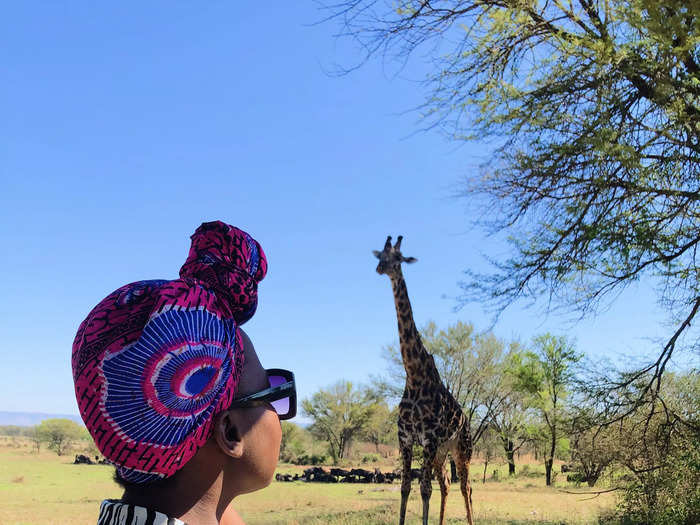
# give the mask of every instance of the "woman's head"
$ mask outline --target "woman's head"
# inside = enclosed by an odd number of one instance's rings
[[[267,473],[270,463],[276,462],[279,444],[275,444],[277,429],[267,423],[273,419],[278,428],[279,422],[269,406],[259,405],[230,409],[232,401],[270,385],[251,342],[239,327],[254,314],[257,304],[257,283],[265,277],[267,262],[261,246],[245,232],[217,221],[203,224],[193,235],[190,253],[180,272],[180,279],[141,281],[121,287],[98,304],[80,326],[73,347],[73,370],[77,400],[83,420],[103,455],[116,466],[120,478],[132,484],[146,484],[172,476],[183,468],[208,444],[217,444],[222,455],[231,458],[231,464],[257,470],[260,476]],[[263,448],[252,443],[247,447],[248,436],[255,434]],[[219,428],[227,431],[222,439]]]

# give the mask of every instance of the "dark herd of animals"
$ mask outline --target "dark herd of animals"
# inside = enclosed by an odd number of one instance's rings
[[[292,476],[291,474],[276,474],[276,481],[284,482],[299,481],[311,482],[342,483],[391,483],[396,480],[400,480],[401,476],[400,471],[383,473],[378,469],[371,471],[360,469],[356,469],[346,470],[338,468],[331,468],[329,471],[321,467],[312,467],[305,470],[302,475],[296,474]],[[97,455],[94,460],[85,455],[80,454],[75,456],[74,464],[84,464],[88,465],[99,464],[109,464],[108,460],[99,458]],[[412,479],[418,479],[420,475],[420,469],[412,469]]]
[[[276,481],[281,482],[303,481],[308,482],[343,483],[390,483],[401,478],[400,471],[382,473],[378,468],[373,471],[362,469],[356,469],[346,470],[338,468],[325,469],[321,467],[312,467],[303,471],[303,475],[275,474]],[[94,461],[87,456],[80,454],[75,456],[74,464],[110,464],[106,459],[100,459],[96,455]],[[586,482],[585,474],[574,472],[566,477],[568,481]],[[412,469],[411,474],[412,481],[420,478],[420,469]],[[570,465],[562,465],[561,470],[564,473],[573,471]]]
[[[75,456],[74,464],[89,464],[87,465],[96,464],[100,464],[102,465],[111,463],[105,459],[101,459],[96,455],[94,460],[85,455],[79,454]]]
[[[331,468],[329,471],[321,467],[312,467],[303,471],[303,475],[279,474],[276,475],[276,480],[282,482],[300,481],[311,482],[340,483],[390,483],[401,478],[401,473],[398,471],[383,473],[378,469],[372,471],[361,469],[356,469],[346,470],[338,468]],[[420,474],[419,469],[413,469],[412,474],[412,479],[418,479]]]
[[[401,478],[400,471],[383,473],[378,469],[371,471],[360,469],[345,470],[338,468],[331,468],[329,471],[321,467],[312,467],[305,470],[302,475],[276,474],[276,480],[281,482],[302,481],[310,482],[349,483],[390,483]],[[84,464],[88,465],[99,464],[109,464],[109,461],[100,458],[96,455],[94,460],[85,455],[79,454],[75,456],[74,464]],[[413,479],[418,479],[420,472],[418,469],[413,469],[412,476]]]

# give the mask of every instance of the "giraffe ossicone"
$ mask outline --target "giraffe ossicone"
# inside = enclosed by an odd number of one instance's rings
[[[399,235],[396,244],[392,247],[391,242],[392,237],[388,236],[382,251],[374,250],[373,253],[379,259],[379,263],[377,267],[377,272],[381,274],[387,274],[389,275],[396,270],[400,271],[400,267],[401,263],[413,263],[418,260],[414,257],[404,257],[400,250],[400,246],[404,236]]]

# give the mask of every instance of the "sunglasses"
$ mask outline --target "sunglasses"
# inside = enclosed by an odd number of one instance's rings
[[[273,407],[280,420],[286,420],[295,417],[297,409],[296,390],[295,386],[294,375],[291,371],[280,369],[267,369],[266,371],[270,387],[249,395],[239,398],[233,400],[229,408],[241,408],[253,406],[257,406],[268,403]]]

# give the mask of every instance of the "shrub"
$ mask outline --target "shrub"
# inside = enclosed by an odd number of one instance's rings
[[[319,465],[327,463],[327,456],[320,454],[313,454],[311,455],[305,454],[297,457],[293,463],[299,465]]]
[[[526,464],[521,467],[519,473],[516,475],[519,477],[531,478],[535,478],[543,476],[544,474],[535,470],[532,470],[529,465]]]
[[[621,435],[625,442],[620,451],[620,464],[627,469],[627,482],[615,515],[607,522],[625,525],[649,524],[662,525],[694,525],[700,522],[700,426],[700,375],[696,373],[683,376],[664,375],[665,383],[662,387],[663,405],[660,397],[651,401],[644,409],[621,423]]]
[[[576,484],[579,485],[582,483],[587,481],[587,478],[585,474],[581,472],[574,472],[566,475],[567,482],[571,482]]]
[[[380,458],[379,454],[373,453],[364,454],[361,460],[363,464],[368,463],[374,463],[378,462]]]
[[[662,468],[653,473],[649,473],[641,480],[637,480],[628,487],[624,494],[618,513],[620,524],[626,525],[652,523],[659,525],[673,525],[677,524],[694,525],[700,522],[700,463],[681,465],[676,464],[676,468]]]
[[[665,433],[671,427],[664,424],[656,426],[656,422],[652,421],[649,433],[662,440],[647,438],[643,442],[647,447],[633,462],[628,458],[628,472],[617,479],[624,486],[620,502],[614,512],[600,518],[600,523],[612,525],[695,525],[700,523],[700,436],[693,432],[676,427],[670,435]]]

